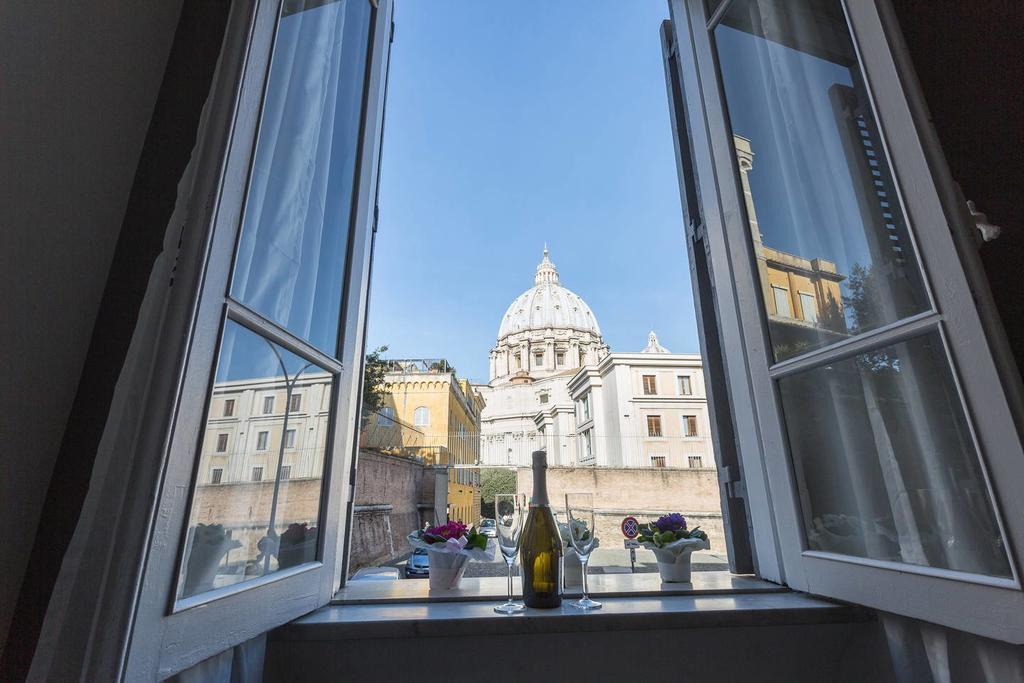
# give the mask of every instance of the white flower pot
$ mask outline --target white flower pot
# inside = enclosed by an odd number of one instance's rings
[[[469,560],[468,556],[461,554],[441,552],[433,552],[428,549],[429,563],[429,587],[430,591],[439,590],[453,590],[458,588]]]
[[[563,566],[563,583],[565,588],[582,588],[583,582],[583,577],[582,564],[576,551],[571,548],[567,548],[564,553]]]
[[[657,560],[660,576],[663,583],[689,583],[691,579],[691,559],[693,548],[685,548],[678,550],[669,550],[653,548],[653,551]]]

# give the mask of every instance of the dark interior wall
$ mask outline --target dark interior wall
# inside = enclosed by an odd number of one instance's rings
[[[54,463],[77,387],[141,151],[181,7],[181,0],[153,0],[137,3],[104,0],[78,4],[45,0],[13,0],[0,3],[0,170],[0,286],[4,292],[0,309],[0,433],[4,440],[0,486],[0,539],[0,649],[4,645],[11,614],[34,538]]]
[[[1021,270],[1024,266],[1024,211],[1020,210],[1024,190],[1024,14],[1024,3],[1018,0],[891,0],[897,15],[950,169],[964,193],[993,223],[1005,229],[1001,237],[981,247],[980,252],[993,294],[1020,368],[1024,369],[1024,285],[1021,280]]]

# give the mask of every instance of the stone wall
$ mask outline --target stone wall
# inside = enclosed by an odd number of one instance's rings
[[[690,527],[699,526],[708,533],[712,549],[725,552],[725,545],[717,473],[714,469],[645,468],[549,467],[547,475],[548,494],[554,510],[564,517],[565,493],[594,493],[598,533],[605,547],[620,547],[623,538],[620,528],[621,520],[628,515],[633,515],[642,523],[671,512],[681,512],[687,517]],[[532,469],[519,467],[517,474],[519,491],[530,495],[532,491]]]

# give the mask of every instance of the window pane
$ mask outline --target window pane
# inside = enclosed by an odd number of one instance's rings
[[[788,358],[910,316],[930,308],[907,228],[839,0],[735,0],[714,33],[755,256],[764,295],[769,331],[776,361]],[[815,318],[794,318],[789,292],[811,292]]]
[[[335,354],[346,256],[360,121],[371,4],[364,1],[297,0],[285,2],[274,49],[231,291],[235,298],[328,353]]]
[[[780,379],[779,384],[788,435],[804,511],[804,521],[810,549],[1004,577],[1011,576],[1007,556],[941,340],[936,332]]]
[[[210,482],[200,479],[195,488],[182,561],[178,597],[183,598],[271,573],[280,569],[315,560],[325,448],[329,428],[328,409],[333,382],[331,374],[229,320],[225,328],[199,461],[199,473],[211,472]],[[301,389],[320,410],[263,416],[261,400],[269,391],[279,406],[288,406],[289,389]],[[225,418],[212,410],[217,398],[235,400],[234,417]],[[236,445],[221,453],[220,435],[229,429]]]

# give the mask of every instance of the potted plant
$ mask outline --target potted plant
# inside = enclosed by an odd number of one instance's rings
[[[582,572],[582,564],[570,541],[570,533],[574,534],[577,540],[585,540],[589,538],[590,532],[585,521],[581,520],[572,520],[570,524],[561,522],[557,524],[563,545],[563,584],[565,588],[581,588],[583,583]],[[595,550],[600,544],[600,539],[595,539]]]
[[[277,555],[279,568],[284,569],[316,560],[317,527],[309,527],[307,523],[292,523],[280,537],[279,546]]]
[[[449,590],[458,588],[468,562],[472,560],[491,562],[494,558],[495,542],[479,532],[474,527],[470,528],[460,522],[451,521],[443,525],[435,526],[416,531],[408,536],[409,543],[415,548],[425,549],[429,557],[429,590]]]
[[[220,524],[200,524],[193,529],[191,547],[186,564],[183,595],[190,596],[213,589],[215,579],[223,557],[231,550],[241,547],[242,543],[231,538],[231,534]]]
[[[662,582],[669,583],[689,583],[691,578],[691,555],[694,550],[710,548],[707,534],[697,526],[691,530],[687,529],[687,522],[681,513],[673,513],[661,517],[640,527],[639,535],[637,539],[643,547],[653,551],[656,557]]]

